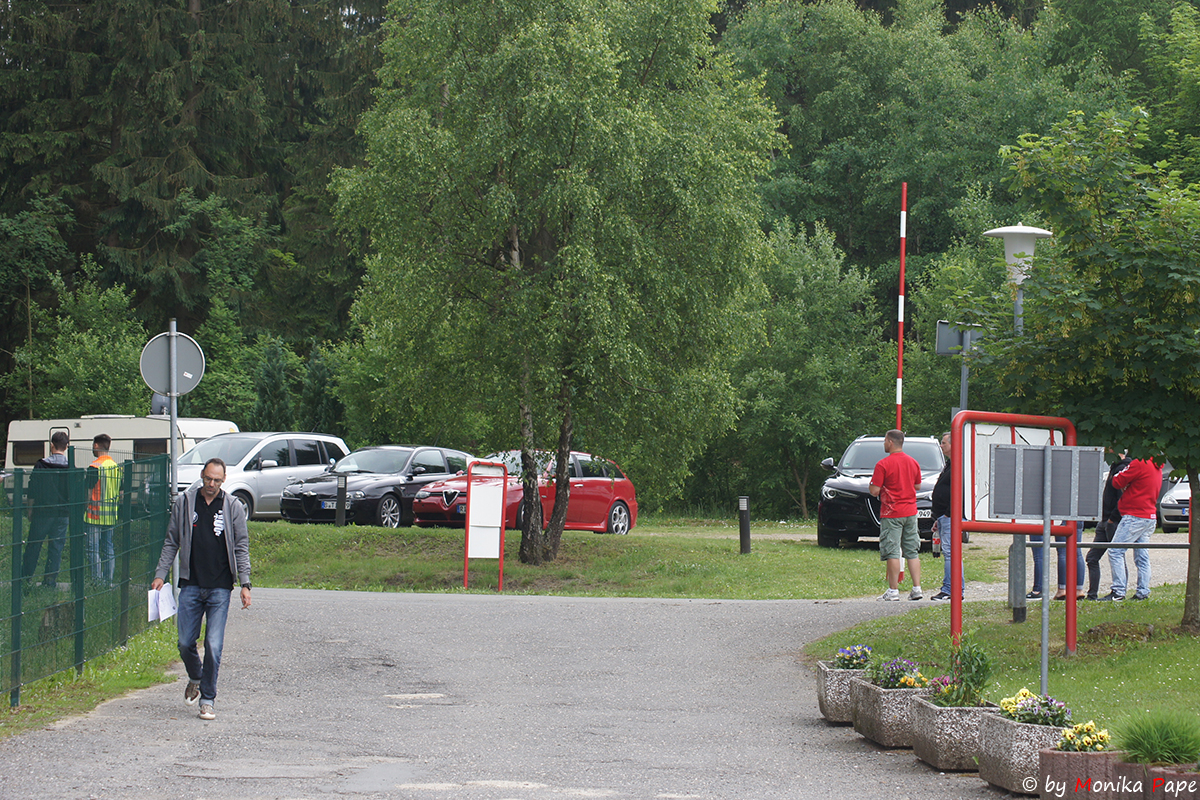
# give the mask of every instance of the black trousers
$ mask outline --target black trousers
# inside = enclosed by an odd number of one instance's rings
[[[1088,587],[1087,596],[1091,599],[1097,599],[1098,595],[1100,579],[1100,562],[1106,552],[1106,548],[1089,548],[1085,559],[1088,576]],[[1093,542],[1111,542],[1113,533],[1117,524],[1106,520],[1098,523],[1096,527]]]

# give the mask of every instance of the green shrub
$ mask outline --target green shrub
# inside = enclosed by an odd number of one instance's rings
[[[981,705],[983,692],[990,683],[993,669],[991,659],[982,647],[968,637],[964,636],[957,647],[952,646],[951,659],[951,674],[931,683],[936,687],[929,700],[936,705],[948,707],[971,707]]]
[[[1194,764],[1200,757],[1200,718],[1193,714],[1172,709],[1154,709],[1142,715],[1126,718],[1117,728],[1116,738],[1119,749],[1126,751],[1125,760],[1137,763]]]

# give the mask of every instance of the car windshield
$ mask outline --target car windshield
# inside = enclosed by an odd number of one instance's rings
[[[387,449],[371,449],[353,452],[342,459],[336,464],[333,471],[339,473],[354,473],[358,472],[381,473],[397,473],[402,471],[407,464],[413,452],[411,448],[389,448]]]
[[[236,465],[249,453],[251,449],[263,441],[262,437],[235,436],[216,436],[199,443],[179,457],[178,463],[182,465],[202,465],[212,458],[219,458],[229,465]]]
[[[481,460],[491,462],[499,462],[505,464],[510,477],[519,478],[524,474],[521,464],[521,450],[511,450],[491,454]],[[545,467],[552,463],[554,459],[554,453],[538,451],[536,456],[542,467],[542,471],[545,472]]]
[[[852,443],[843,456],[840,469],[844,471],[872,472],[876,464],[886,456],[881,439],[860,441]],[[915,459],[923,471],[940,471],[944,463],[939,443],[929,441],[918,441],[908,440],[902,451]]]

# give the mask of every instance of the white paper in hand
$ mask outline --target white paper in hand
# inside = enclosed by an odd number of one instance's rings
[[[177,613],[177,607],[171,585],[165,585],[159,590],[148,590],[148,621],[165,621]]]

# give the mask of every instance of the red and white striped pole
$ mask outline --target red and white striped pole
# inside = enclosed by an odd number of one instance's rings
[[[905,272],[906,223],[907,210],[907,182],[902,184],[900,224],[900,255],[898,305],[898,360],[896,386],[896,430],[902,430],[902,396],[904,329]]]

